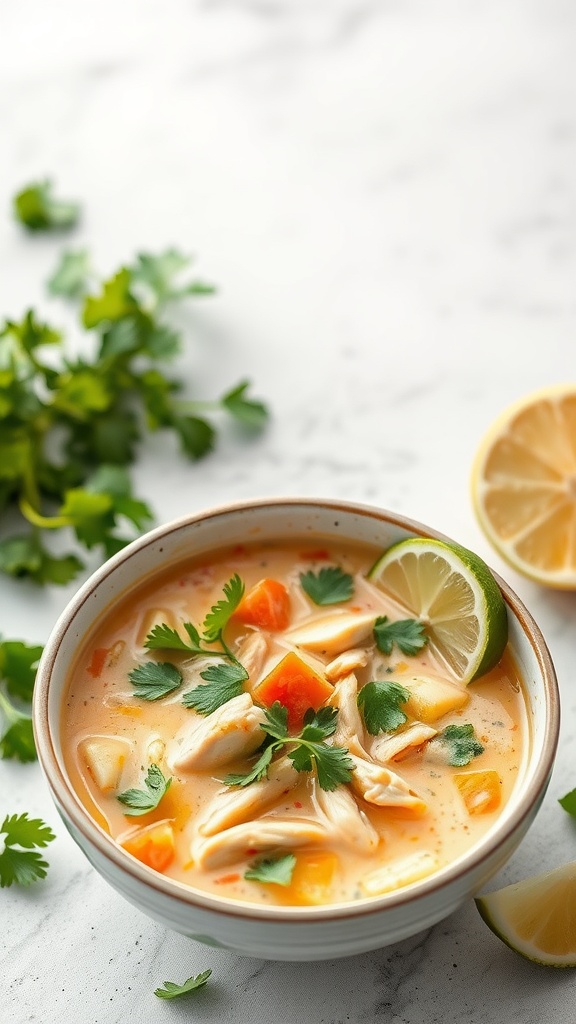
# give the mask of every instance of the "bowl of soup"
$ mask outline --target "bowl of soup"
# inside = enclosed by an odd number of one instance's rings
[[[533,821],[550,779],[558,739],[559,705],[554,669],[541,631],[516,595],[493,573],[505,607],[508,639],[496,666],[466,684],[433,654],[424,630],[374,578],[373,567],[391,546],[409,538],[449,539],[419,523],[378,508],[339,501],[294,498],[261,500],[208,510],[154,529],[111,558],[81,587],[54,627],[40,663],[35,692],[34,725],[40,761],[54,801],[69,831],[100,875],[120,894],[157,922],[203,943],[259,958],[297,961],[347,956],[395,943],[434,925],[469,900],[510,857]]]

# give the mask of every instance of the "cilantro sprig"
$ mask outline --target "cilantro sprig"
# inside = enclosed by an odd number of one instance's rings
[[[0,887],[8,887],[15,883],[25,887],[47,876],[48,864],[35,848],[44,848],[55,839],[54,833],[41,819],[29,817],[27,813],[6,815],[0,829],[0,846],[4,846],[0,854]]]
[[[408,700],[410,695],[408,690],[399,683],[391,681],[371,681],[362,686],[358,692],[357,702],[362,714],[367,731],[372,735],[377,735],[381,732],[393,732],[407,721],[407,716],[400,706]]]
[[[165,372],[165,366],[179,354],[185,340],[169,318],[175,304],[212,295],[215,287],[189,274],[191,259],[173,247],[157,254],[141,252],[102,281],[94,270],[86,249],[65,251],[46,285],[51,294],[78,302],[77,337],[69,340],[30,309],[19,319],[0,320],[0,515],[15,527],[0,540],[0,572],[39,583],[66,584],[86,567],[81,553],[93,550],[106,559],[152,523],[152,510],[134,495],[127,469],[134,461],[138,445],[152,432],[172,431],[185,458],[198,461],[215,447],[218,420],[223,413],[248,429],[261,428],[269,415],[264,404],[250,397],[247,379],[207,401],[183,394],[180,379]],[[50,181],[24,188],[14,200],[16,216],[33,231],[74,225],[79,207],[55,199]],[[51,538],[63,534],[74,548],[53,550]]]
[[[185,706],[205,715],[210,714],[232,698],[241,694],[248,674],[225,641],[224,633],[230,619],[240,602],[244,593],[244,583],[236,573],[223,587],[223,597],[213,605],[199,628],[187,621],[182,624],[187,640],[175,629],[164,623],[155,626],[147,636],[144,646],[151,650],[168,650],[185,653],[193,657],[214,657],[225,660],[220,664],[209,666],[199,673],[204,682],[183,695],[182,701]],[[140,688],[135,694],[149,700],[157,699],[177,688],[182,682],[182,676],[178,669],[170,663],[149,662],[130,673],[130,680]]]
[[[288,746],[287,755],[298,772],[311,772],[315,770],[320,787],[328,792],[351,780],[354,764],[346,748],[330,745],[325,742],[336,731],[338,711],[334,708],[324,706],[317,711],[310,709],[305,714],[303,727],[299,735],[291,735],[288,730],[288,709],[277,700],[265,713],[266,721],[260,725],[269,741],[250,771],[246,773],[230,773],[223,780],[226,785],[244,787],[267,776],[268,767],[276,753]]]
[[[320,606],[329,606],[350,600],[354,592],[354,584],[353,577],[337,566],[322,567],[317,574],[311,570],[300,574],[300,582],[305,592],[314,603]]]
[[[30,645],[20,641],[6,640],[0,643],[0,757],[16,759],[22,762],[29,762],[36,759],[36,753],[30,709],[37,666],[43,649],[40,645]]]
[[[181,985],[168,981],[163,982],[163,986],[154,990],[154,994],[158,997],[164,999],[173,999],[197,990],[205,986],[212,973],[212,969],[208,969],[196,976],[190,977]]]
[[[375,620],[373,632],[376,645],[381,652],[390,655],[395,644],[405,656],[414,656],[425,646],[428,640],[423,623],[415,619],[389,620],[387,616],[380,616]]]
[[[148,769],[144,782],[145,790],[131,788],[117,795],[117,800],[128,808],[124,811],[125,815],[134,817],[143,815],[157,808],[160,802],[170,787],[172,779],[164,776],[158,765],[152,764]]]

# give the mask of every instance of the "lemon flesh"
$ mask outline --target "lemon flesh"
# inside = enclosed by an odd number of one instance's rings
[[[463,547],[428,538],[415,538],[399,542],[388,549],[370,570],[368,577],[389,595],[403,610],[424,623],[430,649],[443,666],[459,681],[467,683],[489,671],[500,660],[507,642],[508,624],[506,607],[500,590],[488,567],[479,556]]]
[[[551,871],[513,884],[476,899],[475,903],[481,915],[492,931],[505,943],[525,958],[543,965],[561,968],[576,967],[576,862],[572,862]]]
[[[561,589],[576,589],[576,384],[552,386],[525,397],[503,412],[488,430],[480,445],[474,461],[471,478],[472,503],[480,526],[496,550],[517,571],[542,584]]]

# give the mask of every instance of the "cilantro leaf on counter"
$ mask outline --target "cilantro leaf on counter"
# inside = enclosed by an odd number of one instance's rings
[[[194,977],[190,977],[181,985],[169,981],[165,981],[162,986],[154,990],[154,994],[158,997],[164,999],[173,999],[197,990],[206,985],[207,982],[212,973],[212,969],[208,969]]]
[[[296,858],[294,854],[289,853],[273,858],[266,858],[256,861],[244,874],[245,879],[251,881],[256,881],[265,884],[274,884],[284,886],[290,885],[294,869],[296,865]]]
[[[29,645],[20,641],[7,640],[0,642],[0,757],[15,759],[25,763],[37,759],[30,709],[37,666],[43,649],[41,645]]]
[[[158,662],[150,660],[138,666],[129,673],[129,678],[135,689],[134,696],[149,701],[154,701],[166,696],[180,686],[183,681],[182,673],[170,662]]]
[[[446,727],[432,742],[442,744],[446,751],[448,764],[457,767],[461,767],[470,763],[472,759],[483,753],[484,747],[475,737],[473,724],[467,723],[460,725],[453,724]]]
[[[338,711],[334,708],[324,707],[315,713],[312,708],[305,714],[303,727],[299,735],[291,735],[288,731],[288,709],[276,700],[272,706],[264,711],[267,721],[261,725],[262,730],[274,741],[265,747],[250,772],[229,774],[223,780],[226,785],[244,787],[265,777],[273,756],[285,746],[290,746],[287,755],[298,772],[315,770],[320,788],[332,792],[338,785],[350,782],[354,764],[345,748],[329,745],[324,741],[336,731]]]
[[[152,764],[148,769],[144,782],[145,790],[133,788],[127,790],[117,796],[118,801],[129,809],[123,812],[128,816],[141,816],[156,808],[170,787],[172,778],[166,779],[161,770],[156,764]]]
[[[29,184],[14,196],[13,203],[14,214],[17,220],[31,231],[46,231],[67,229],[73,227],[78,220],[80,213],[80,205],[74,202],[57,199],[53,196],[53,183],[49,180]]]
[[[192,258],[183,254],[175,248],[170,248],[159,254],[137,253],[135,264],[129,269],[132,285],[143,289],[146,297],[151,297],[155,306],[184,298],[189,295],[198,296],[208,296],[214,294],[217,289],[212,285],[195,279],[186,281],[181,281],[181,272],[191,264]]]
[[[399,683],[391,681],[371,681],[362,686],[358,693],[357,702],[362,714],[367,731],[372,735],[377,735],[381,732],[392,732],[407,721],[407,716],[400,706],[408,700],[410,695],[408,690]]]
[[[65,251],[61,254],[58,265],[47,282],[47,288],[50,294],[64,297],[78,299],[86,293],[92,275],[89,255],[86,249]]]
[[[3,841],[4,848],[0,854],[0,887],[6,887],[15,883],[26,887],[35,881],[46,877],[48,865],[34,847],[45,848],[55,837],[54,832],[40,819],[30,818],[27,813],[6,816],[0,828],[0,846]]]
[[[250,385],[249,381],[242,381],[240,384],[222,396],[221,401],[222,406],[241,423],[253,428],[261,428],[269,415],[266,407],[262,402],[247,398],[246,393]]]
[[[576,818],[576,789],[573,789],[562,797],[558,801],[562,807],[567,813]]]
[[[305,592],[314,603],[320,606],[328,606],[350,600],[353,595],[354,587],[353,577],[337,566],[322,567],[317,574],[311,570],[300,574],[300,582]]]
[[[392,651],[394,644],[398,646],[402,653],[408,656],[412,656],[418,653],[427,643],[427,638],[424,631],[424,624],[414,619],[390,621],[386,615],[376,618],[374,625],[374,636],[377,647],[383,653],[389,655]]]

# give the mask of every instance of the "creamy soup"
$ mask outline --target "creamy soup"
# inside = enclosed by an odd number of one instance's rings
[[[250,902],[299,906],[353,901],[401,888],[451,863],[484,835],[505,806],[521,770],[528,742],[525,706],[520,679],[509,650],[492,672],[464,687],[434,657],[423,629],[366,577],[380,552],[364,546],[320,542],[313,550],[309,542],[236,547],[160,575],[108,611],[78,655],[69,683],[62,717],[63,745],[71,781],[90,814],[122,848],[147,865],[198,890]]]

